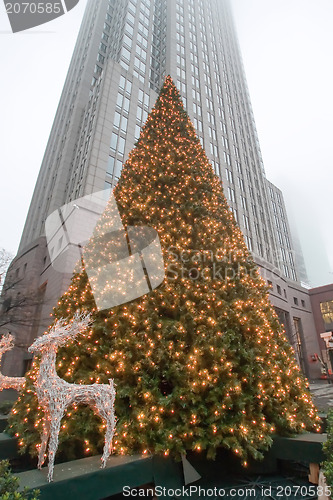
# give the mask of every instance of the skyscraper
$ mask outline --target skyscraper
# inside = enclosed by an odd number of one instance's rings
[[[57,298],[67,287],[70,276],[56,272],[51,266],[45,239],[45,220],[50,213],[69,201],[115,185],[127,155],[132,148],[149,111],[153,105],[165,75],[170,74],[174,80],[204,148],[216,173],[221,179],[231,209],[244,234],[247,245],[272,289],[271,297],[304,371],[311,376],[309,360],[318,349],[307,291],[300,286],[300,275],[281,191],[266,178],[230,6],[227,0],[89,0],[86,10],[36,185],[17,256],[10,270],[8,279],[19,278],[22,289],[37,290],[42,299],[29,314],[35,321],[26,321],[25,329],[18,331],[18,340],[23,352],[33,338],[47,326],[49,313]]]

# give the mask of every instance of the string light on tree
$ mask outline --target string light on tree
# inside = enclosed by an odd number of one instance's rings
[[[291,348],[270,302],[268,289],[260,276],[226,201],[220,180],[216,177],[197,137],[172,80],[168,77],[142,131],[137,144],[130,154],[114,192],[124,226],[152,226],[158,233],[164,257],[166,278],[162,284],[152,292],[110,311],[97,311],[84,269],[79,269],[55,311],[55,318],[66,317],[69,321],[79,307],[91,311],[93,320],[92,332],[79,342],[58,350],[58,373],[71,383],[105,382],[110,375],[117,381],[116,413],[119,417],[114,444],[117,453],[154,453],[181,457],[189,449],[213,457],[219,447],[229,448],[245,464],[250,456],[258,458],[271,443],[271,433],[295,433],[319,428],[317,414]],[[33,371],[28,376],[28,392],[19,398],[11,424],[24,448],[34,452],[38,436],[35,425],[41,418],[32,385],[35,375]],[[79,436],[84,451],[84,439],[89,439],[89,453],[97,453],[101,444],[99,424],[84,410],[75,420],[64,418],[67,428],[60,435],[62,453],[73,452],[73,435]],[[106,234],[110,219],[107,207],[96,228],[96,234]],[[111,259],[113,249],[106,242],[99,255],[101,263]],[[22,423],[29,407],[28,422]]]

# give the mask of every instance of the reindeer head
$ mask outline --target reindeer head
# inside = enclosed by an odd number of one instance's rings
[[[78,310],[73,317],[71,322],[67,324],[65,319],[57,320],[49,332],[36,339],[34,343],[28,348],[28,352],[40,352],[65,345],[69,339],[75,338],[78,334],[83,332],[91,323],[91,314],[80,313]]]
[[[6,334],[0,339],[0,356],[4,353],[8,351],[14,347],[14,338],[10,333]]]

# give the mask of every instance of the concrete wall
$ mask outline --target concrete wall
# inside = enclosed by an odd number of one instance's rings
[[[259,266],[261,275],[268,283],[271,286],[270,299],[278,314],[280,321],[284,323],[286,334],[290,342],[296,353],[296,357],[305,375],[311,380],[319,379],[321,376],[321,366],[320,362],[315,360],[315,355],[320,353],[321,349],[316,330],[312,309],[309,291],[293,281],[287,280],[277,268],[274,268],[257,257],[255,259]],[[300,333],[298,337],[295,326],[295,322],[300,326]],[[299,345],[299,337],[301,341],[301,345]]]

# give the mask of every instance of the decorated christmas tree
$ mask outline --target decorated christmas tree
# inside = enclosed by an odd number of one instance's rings
[[[268,288],[259,273],[226,201],[220,180],[213,172],[172,80],[168,77],[142,131],[138,142],[125,164],[114,194],[124,227],[149,226],[157,230],[164,258],[165,278],[159,287],[127,303],[103,310],[97,307],[85,267],[92,255],[97,261],[98,272],[103,274],[103,263],[114,260],[115,245],[104,237],[111,223],[111,204],[107,207],[86,250],[87,257],[73,277],[70,287],[59,301],[53,317],[71,319],[77,309],[92,312],[93,326],[75,342],[70,342],[57,353],[57,373],[67,381],[84,384],[96,382],[105,383],[112,377],[117,389],[115,408],[118,420],[114,445],[116,453],[154,453],[179,456],[187,450],[204,450],[212,458],[219,447],[228,448],[245,462],[248,456],[258,457],[270,445],[272,433],[286,434],[318,429],[318,417],[291,348],[269,300]],[[82,453],[91,454],[100,452],[103,442],[102,422],[87,408],[81,407],[75,411],[69,410],[62,423],[59,452],[70,458]],[[22,448],[37,453],[42,410],[38,406],[34,386],[38,364],[36,360],[12,415],[11,426]]]

